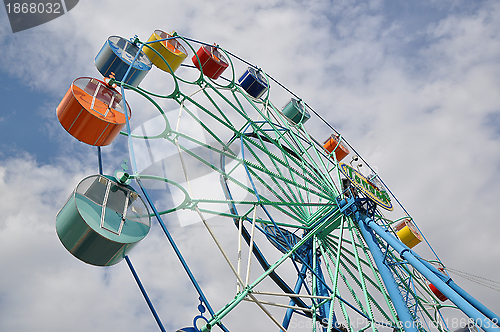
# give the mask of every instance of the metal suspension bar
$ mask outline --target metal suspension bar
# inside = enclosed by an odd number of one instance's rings
[[[237,278],[238,282],[242,287],[246,287],[248,283],[249,276],[250,272],[250,264],[251,252],[250,250],[249,263],[247,273],[247,280],[245,286],[240,276],[234,267],[226,254],[220,245],[219,241],[218,241],[198,209],[196,208],[197,211],[207,229],[229,265],[231,269]],[[259,300],[257,300],[253,294],[249,293],[248,295],[265,313],[282,331],[283,327],[276,319],[262,304]],[[252,231],[252,236],[255,227],[255,223],[256,205],[254,208],[253,226]],[[253,235],[252,238],[253,241]]]
[[[215,236],[213,232],[197,207],[195,207],[195,209],[199,215],[202,220],[203,223],[210,235],[219,249],[221,253],[231,269],[237,280],[239,286],[244,287],[243,281],[242,280],[239,274],[235,268],[234,267],[229,258],[225,252],[220,244],[220,243]]]
[[[102,175],[103,175],[102,166],[102,162],[101,147],[99,146],[97,146],[98,156],[98,164],[99,174]]]
[[[274,270],[270,275],[270,278],[286,293],[292,293],[293,291],[281,278]],[[267,261],[257,245],[258,244],[254,244],[253,252],[263,269],[266,270],[271,266]],[[232,197],[226,182],[224,178],[221,175],[221,184],[225,194],[228,199],[232,201]],[[250,234],[243,225],[242,234],[244,239],[249,246],[250,243]],[[303,308],[309,308],[300,298],[290,298],[293,299],[296,305]],[[230,210],[234,215],[238,215],[235,204],[229,201],[228,205],[229,205]],[[305,315],[310,314],[309,312]],[[236,218],[235,223],[237,219]]]
[[[280,329],[280,331],[284,331],[284,328],[276,319],[271,313],[270,311],[263,306],[263,302],[262,304],[258,299],[257,300],[253,294],[249,293],[248,296],[252,299],[249,301],[255,302],[264,312]],[[245,299],[246,298],[242,299],[245,300]]]
[[[325,313],[325,318],[328,317],[328,322],[327,331],[331,331],[334,325],[334,321],[335,321],[335,325],[337,325],[337,321],[336,316],[334,312],[335,296],[335,294],[337,291],[336,285],[331,287],[333,291],[332,294],[330,298],[329,310]],[[325,252],[324,247],[323,249],[324,242],[320,241],[322,244],[320,247],[321,253],[324,258],[325,262],[325,265],[331,281],[332,281],[333,284],[335,278],[333,274],[329,263],[328,262],[327,255]]]
[[[255,223],[257,206],[256,204],[254,207],[252,223],[251,234],[249,248],[247,263],[247,267],[246,278],[244,286],[245,287],[249,284],[251,265],[251,261],[254,243]]]
[[[242,238],[242,225],[243,221],[242,217],[239,218],[238,233],[238,246],[237,265],[237,275],[240,276],[241,268],[241,264]],[[237,279],[237,293],[241,291],[241,286]]]
[[[278,307],[282,308],[286,308],[289,310],[300,309],[300,311],[305,311],[312,312],[312,309],[309,309],[299,308],[295,306],[291,305],[287,305],[273,302],[265,301],[258,300],[259,303],[266,305]],[[243,301],[254,302],[252,299],[245,298]],[[285,330],[279,330],[282,331],[287,331]],[[286,328],[283,326],[282,326],[282,327]]]
[[[316,273],[316,266],[318,262],[317,249],[317,243],[313,237],[313,245],[312,252],[310,256],[312,261],[312,270],[311,268],[312,276],[312,295],[318,295],[317,292],[317,283],[318,277]],[[312,332],[316,332],[317,312],[316,308],[317,309],[318,307],[316,303],[320,301],[313,301],[312,307],[314,311],[313,310],[312,325]]]
[[[402,326],[406,332],[414,332],[418,331],[417,325],[409,311],[389,268],[385,263],[383,254],[376,240],[374,235],[371,231],[362,221],[363,216],[357,211],[355,215],[356,220],[359,224],[362,235],[371,252],[384,283],[400,320],[404,323]],[[411,322],[410,326],[407,326],[406,322]]]
[[[320,299],[324,300],[327,299],[331,299],[331,297],[327,296],[317,296],[305,294],[285,293],[268,292],[264,291],[257,291],[256,290],[252,291],[252,294],[276,296],[291,297],[310,298],[313,299]]]
[[[125,259],[130,269],[133,276],[137,283],[139,288],[145,299],[159,327],[162,332],[166,332],[166,330],[163,325],[150,299],[147,294],[145,289],[142,284],[130,260],[128,256],[125,256]]]
[[[443,294],[449,299],[463,312],[485,331],[488,332],[499,332],[499,326],[494,323],[483,314],[446,283],[423,263],[415,255],[408,247],[404,245],[390,233],[377,224],[370,218],[367,218],[364,220],[360,220],[360,224],[364,224],[370,228],[400,254],[401,258],[405,260],[417,270]]]

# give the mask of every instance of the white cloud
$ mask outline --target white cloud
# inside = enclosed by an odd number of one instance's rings
[[[413,32],[405,29],[404,22],[388,23],[381,1],[364,2],[354,5],[348,1],[281,2],[173,1],[162,5],[129,1],[95,3],[82,0],[69,14],[31,31],[0,35],[3,51],[2,70],[24,79],[27,84],[50,94],[63,96],[73,79],[80,76],[98,76],[92,61],[108,36],[119,35],[128,38],[136,34],[144,41],[154,29],[176,30],[181,34],[211,43],[216,42],[230,51],[261,67],[300,96],[329,122],[335,126],[370,164],[376,165],[382,178],[410,212],[443,261],[452,268],[498,280],[500,271],[496,263],[500,250],[498,240],[500,146],[498,130],[488,119],[499,112],[499,23],[500,6],[493,2],[482,2],[477,10],[461,11],[460,3],[451,6],[444,18],[428,24]],[[74,259],[60,244],[54,230],[54,216],[78,181],[95,170],[88,163],[55,156],[53,165],[38,165],[32,156],[3,160],[0,166],[1,206],[4,217],[0,221],[0,265],[4,267],[0,284],[0,330],[24,331],[40,328],[54,330],[157,330],[124,262],[108,269],[90,267]],[[197,297],[158,227],[154,225],[152,233],[133,252],[132,259],[169,330],[189,325],[196,312]],[[178,242],[215,307],[220,309],[234,294],[234,278],[213,245],[202,246],[208,235],[200,228],[172,228]],[[455,278],[457,282],[494,311],[498,311],[498,293]],[[136,97],[130,96],[135,126],[151,118],[153,111]],[[143,84],[155,92],[171,91],[164,73],[150,72]],[[234,225],[215,228],[225,245],[234,249],[236,239]],[[120,147],[107,149],[108,170],[117,169],[122,161]],[[321,142],[331,133],[312,118],[306,127]],[[288,101],[289,96],[272,86],[273,101],[279,108]],[[227,318],[234,329],[242,328],[234,318]],[[252,306],[247,306],[258,318],[263,315]],[[420,243],[415,251],[429,254]],[[246,67],[237,63],[237,77]]]

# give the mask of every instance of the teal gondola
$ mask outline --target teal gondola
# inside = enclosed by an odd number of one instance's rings
[[[56,216],[56,230],[59,238],[66,249],[77,258],[89,264],[99,266],[110,266],[119,262],[129,253],[131,249],[147,235],[151,226],[150,215],[144,202],[137,192],[131,187],[118,181],[111,176],[93,175],[82,180]]]
[[[300,124],[304,124],[310,118],[310,114],[306,109],[304,104],[299,100],[293,98],[283,107],[282,112],[288,119],[296,125]]]

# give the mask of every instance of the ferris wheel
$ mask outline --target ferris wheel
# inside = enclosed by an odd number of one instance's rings
[[[253,304],[277,331],[295,330],[295,318],[309,322],[310,330],[337,331],[391,330],[396,331],[449,331],[443,309],[461,311],[472,323],[486,331],[498,331],[500,318],[453,282],[437,255],[425,258],[418,255],[415,246],[430,246],[412,218],[378,175],[343,137],[303,100],[261,69],[215,44],[209,44],[157,29],[146,42],[136,37],[129,40],[116,36],[109,37],[95,59],[96,67],[105,79],[77,77],[57,108],[58,119],[67,132],[79,140],[98,148],[99,172],[82,180],[56,216],[57,233],[64,247],[77,258],[92,265],[107,266],[126,260],[161,330],[165,331],[162,321],[169,316],[157,312],[128,255],[132,248],[147,236],[154,219],[160,225],[199,297],[198,313],[181,331],[240,330],[238,326],[225,325],[226,318],[243,313],[238,308],[244,303]],[[213,307],[163,219],[175,215],[183,227],[197,222],[203,225],[228,267],[234,282],[234,292],[221,307]],[[131,171],[126,166],[110,175],[103,175],[99,147],[111,144],[120,133],[128,142]],[[149,101],[158,112],[157,116],[141,124],[134,123],[130,105],[126,101],[128,94],[137,94]],[[139,86],[150,70],[160,70],[173,89],[167,93],[150,92]],[[233,228],[234,242],[221,241],[209,223],[212,217],[222,219]],[[157,207],[151,193],[164,191],[162,209]],[[274,94],[275,89],[288,94],[287,99],[279,100],[284,94]],[[246,319],[249,329],[253,321]],[[325,137],[315,137],[328,131]]]

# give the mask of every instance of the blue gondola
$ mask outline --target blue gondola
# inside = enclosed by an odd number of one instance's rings
[[[139,51],[139,49],[136,45],[121,37],[115,36],[110,36],[107,40],[95,58],[95,64],[97,69],[104,77],[108,77],[113,73],[116,80],[122,81],[131,64]],[[124,82],[135,87],[137,87],[152,67],[150,59],[141,50],[129,73]]]
[[[268,89],[268,84],[266,79],[259,70],[258,71],[251,67],[248,67],[244,74],[238,79],[240,86],[251,96],[256,99],[260,98]]]

